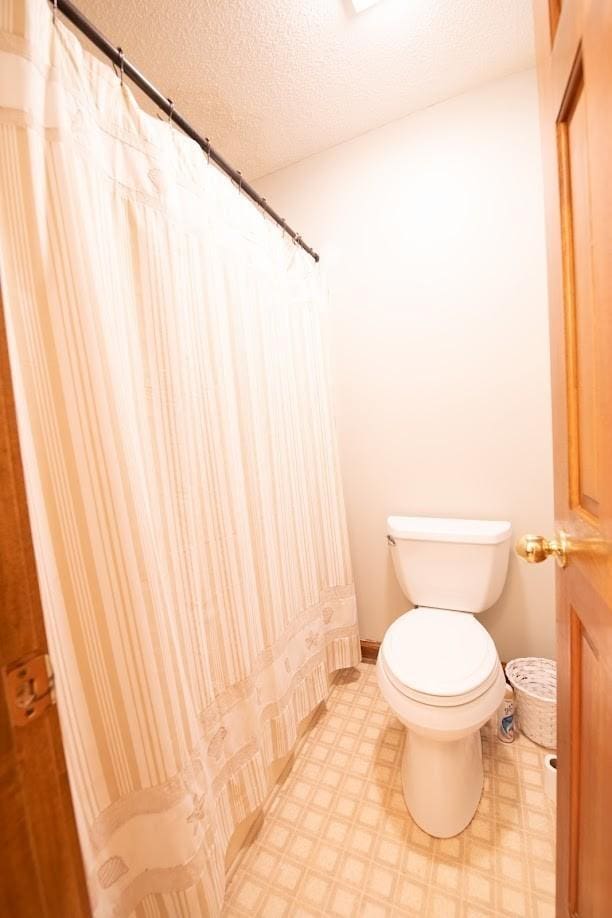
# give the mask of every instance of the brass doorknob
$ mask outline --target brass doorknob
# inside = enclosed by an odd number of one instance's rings
[[[557,537],[549,540],[540,535],[526,534],[519,539],[515,547],[516,553],[528,563],[538,563],[544,561],[552,554],[560,567],[565,567],[567,563],[568,539],[565,532],[561,531]]]

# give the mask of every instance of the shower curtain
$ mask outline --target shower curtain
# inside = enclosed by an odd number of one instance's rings
[[[331,673],[360,659],[355,606],[321,329],[323,297],[318,268],[170,123],[144,113],[114,71],[88,53],[43,0],[2,0],[0,15],[0,271],[29,507],[67,761],[94,914],[98,916],[202,916],[219,914],[223,900],[225,851],[234,828],[258,807],[268,792],[268,766],[293,748],[299,723],[327,696]]]

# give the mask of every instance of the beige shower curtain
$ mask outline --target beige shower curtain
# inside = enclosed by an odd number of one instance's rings
[[[327,695],[331,672],[359,660],[354,598],[321,332],[321,288],[318,268],[171,124],[143,113],[111,68],[94,59],[53,15],[45,0],[3,0],[0,6],[0,269],[32,527],[69,771],[94,913],[98,916],[202,916],[219,914],[223,897],[225,849],[234,829],[267,794],[268,765],[292,749],[299,723]]]

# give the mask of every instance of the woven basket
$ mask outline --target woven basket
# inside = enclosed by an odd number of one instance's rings
[[[506,675],[516,694],[518,724],[523,733],[536,743],[547,748],[556,749],[556,661],[543,658],[528,657],[511,660],[506,667]]]

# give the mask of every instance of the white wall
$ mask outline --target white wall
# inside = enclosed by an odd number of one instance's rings
[[[545,241],[535,74],[530,70],[421,111],[259,180],[258,189],[321,254],[331,293],[332,361],[337,419],[362,638],[380,640],[390,622],[408,606],[396,583],[385,541],[385,519],[391,513],[511,519],[515,533],[552,533],[552,475]],[[553,563],[530,567],[512,556],[506,590],[497,605],[482,616],[504,660],[520,655],[554,655]]]

